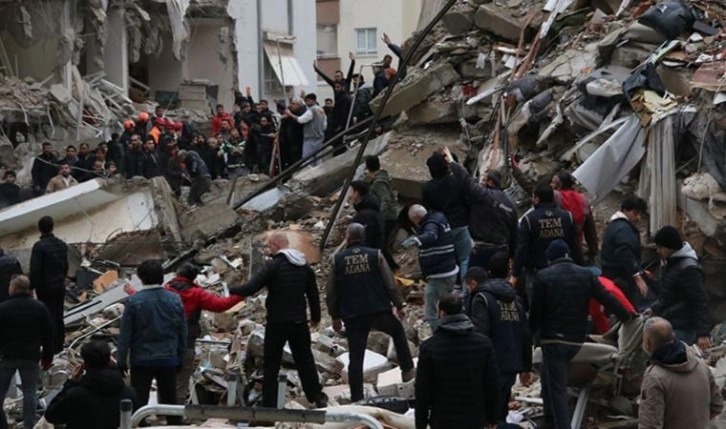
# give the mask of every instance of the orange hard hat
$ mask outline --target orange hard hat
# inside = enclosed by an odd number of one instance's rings
[[[135,124],[136,125],[134,121],[130,119],[126,120],[123,122],[124,129],[131,129],[135,128]]]
[[[139,115],[139,121],[144,122],[148,121],[149,117],[149,114],[146,112],[140,112]]]

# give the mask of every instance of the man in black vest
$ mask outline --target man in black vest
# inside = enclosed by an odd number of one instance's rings
[[[499,380],[500,390],[500,398],[499,421],[504,422],[508,413],[508,405],[511,395],[511,390],[519,373],[522,384],[529,385],[531,378],[532,354],[532,343],[527,324],[527,318],[523,302],[507,279],[509,272],[509,258],[507,252],[501,251],[490,257],[488,274],[484,268],[473,266],[467,272],[465,281],[470,293],[470,301],[466,305],[467,313],[478,332],[490,338],[497,356],[500,374]]]
[[[532,280],[538,271],[547,268],[548,264],[545,254],[547,247],[556,240],[561,239],[572,249],[571,256],[573,261],[580,266],[583,262],[583,258],[574,221],[570,212],[557,208],[555,202],[553,189],[548,185],[540,185],[535,190],[533,197],[534,208],[522,217],[519,226],[518,245],[513,264],[513,278],[512,282],[522,295],[522,285],[517,283],[522,274],[526,274],[526,295],[531,304],[532,294]]]
[[[354,403],[363,399],[363,363],[368,335],[372,328],[385,333],[392,337],[401,368],[403,382],[410,381],[415,375],[415,370],[404,329],[400,320],[404,317],[402,297],[396,285],[391,271],[380,250],[362,246],[365,239],[365,226],[353,222],[348,228],[346,235],[347,249],[335,255],[327,286],[327,301],[329,313],[333,320],[333,328],[338,333],[342,328],[341,319],[345,322],[350,352],[350,361],[348,369],[351,399]]]

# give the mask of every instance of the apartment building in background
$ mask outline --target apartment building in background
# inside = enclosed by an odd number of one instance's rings
[[[384,55],[389,54],[393,55],[382,40],[383,34],[388,34],[393,43],[400,45],[416,30],[423,0],[316,0],[317,26],[317,56],[318,66],[332,77],[335,70],[343,70],[346,74],[350,63],[348,56],[350,51],[356,55],[356,73],[362,70],[367,83],[373,79],[370,65],[381,61]],[[318,77],[318,97],[332,97],[332,89]],[[398,62],[394,55],[394,68]]]

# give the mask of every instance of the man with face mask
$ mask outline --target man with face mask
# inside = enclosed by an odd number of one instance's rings
[[[708,366],[693,353],[684,343],[677,340],[671,325],[667,320],[657,317],[648,319],[645,323],[643,339],[643,348],[650,357],[650,365],[645,372],[641,389],[638,429],[679,429],[683,428],[706,429],[713,418],[720,414],[723,409],[723,401],[720,391]]]

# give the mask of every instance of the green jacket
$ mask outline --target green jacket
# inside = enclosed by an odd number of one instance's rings
[[[385,220],[395,220],[398,218],[397,195],[391,184],[391,179],[386,170],[380,170],[375,173],[367,173],[364,179],[370,186],[370,191],[381,201],[381,212]]]

